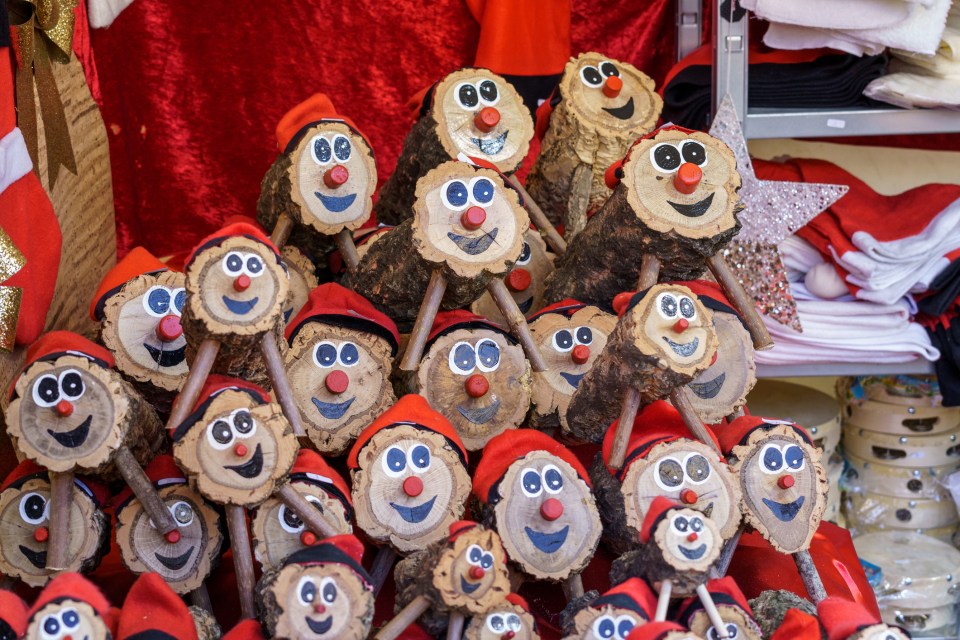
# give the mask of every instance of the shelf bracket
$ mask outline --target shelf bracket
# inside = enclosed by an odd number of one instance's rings
[[[741,8],[736,0],[717,0],[715,6],[715,22],[712,38],[713,60],[712,94],[713,98],[712,111],[707,124],[711,121],[724,95],[729,92],[739,116],[744,133],[748,136],[747,127],[746,108],[748,103],[748,30],[749,15]]]
[[[701,46],[702,42],[702,0],[677,0],[676,26],[677,30],[677,60],[680,60]]]

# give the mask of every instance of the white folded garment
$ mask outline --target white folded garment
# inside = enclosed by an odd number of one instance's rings
[[[752,11],[758,16],[770,22],[802,26],[835,29],[873,29],[894,26],[909,17],[912,5],[901,0],[786,0],[741,0],[741,6]]]
[[[109,27],[120,13],[131,4],[133,0],[88,0],[88,17],[91,28],[104,28]]]
[[[864,95],[873,99],[904,108],[938,108],[954,110],[960,110],[960,80],[904,73],[894,73],[873,80],[864,90]]]
[[[763,37],[764,44],[774,49],[794,50],[827,47],[857,56],[868,55],[878,55],[886,49],[883,45],[865,45],[861,43],[855,43],[831,31],[772,22]]]

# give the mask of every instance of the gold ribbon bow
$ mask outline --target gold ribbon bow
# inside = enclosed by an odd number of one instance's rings
[[[21,287],[5,286],[0,286],[0,350],[8,352],[13,350],[23,291]],[[4,230],[0,227],[0,282],[4,282],[22,269],[26,262],[24,257]]]
[[[17,35],[18,65],[16,80],[16,103],[18,114],[18,125],[23,133],[27,148],[34,165],[34,171],[39,174],[39,137],[37,115],[33,86],[35,81],[44,129],[49,187],[53,188],[61,165],[76,175],[77,167],[62,101],[53,73],[52,62],[66,64],[70,61],[75,18],[73,10],[78,0],[7,0],[10,17]]]

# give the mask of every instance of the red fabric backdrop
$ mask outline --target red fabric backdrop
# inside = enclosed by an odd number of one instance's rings
[[[141,243],[159,256],[183,251],[230,215],[254,213],[261,179],[276,155],[275,124],[287,109],[318,90],[329,94],[340,111],[352,118],[373,142],[381,181],[391,173],[410,123],[405,103],[412,94],[453,70],[472,63],[479,29],[463,0],[431,0],[427,2],[366,0],[296,0],[265,2],[136,0],[109,28],[91,33],[103,94],[102,111],[110,137],[120,254]],[[673,3],[668,0],[594,2],[590,0],[572,0],[572,52],[595,49],[638,66],[660,82],[672,63],[675,45]]]

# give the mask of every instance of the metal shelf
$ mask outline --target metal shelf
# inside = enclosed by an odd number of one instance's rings
[[[893,375],[906,374],[911,375],[934,374],[933,362],[919,359],[910,362],[885,364],[867,363],[815,363],[792,365],[757,365],[757,377],[762,378],[809,377],[822,377],[868,375]]]

